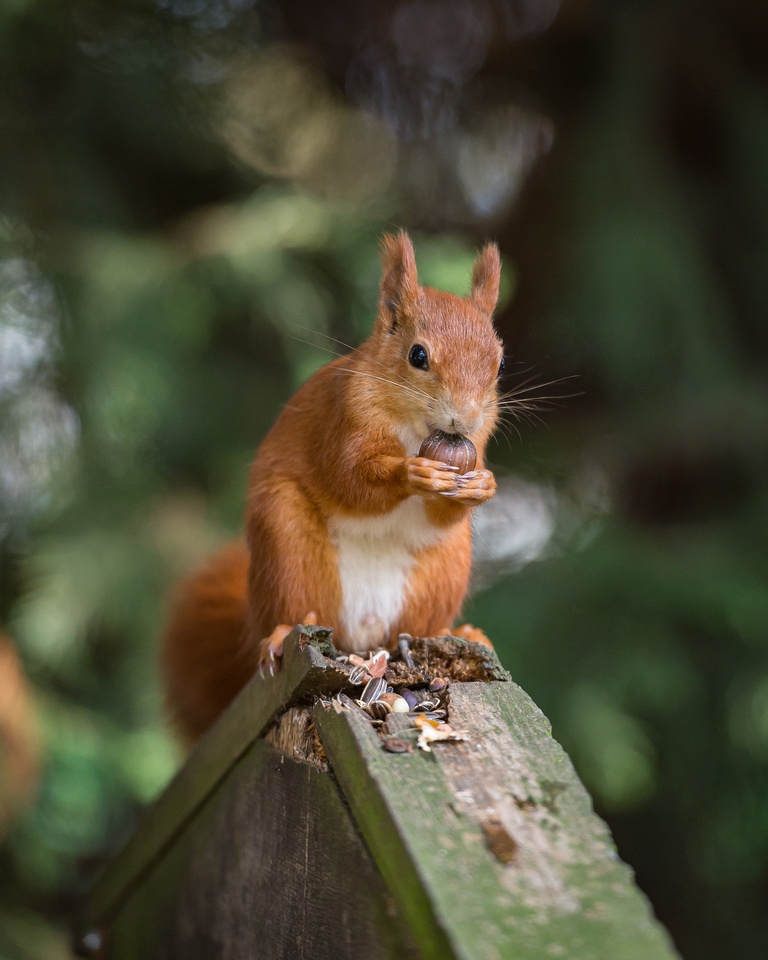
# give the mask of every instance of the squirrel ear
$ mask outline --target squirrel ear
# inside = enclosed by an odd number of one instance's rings
[[[406,232],[402,230],[395,235],[385,234],[381,240],[382,277],[380,292],[380,316],[391,333],[396,328],[400,312],[417,298],[419,289],[417,271],[412,243]]]
[[[474,263],[472,277],[471,299],[478,308],[489,315],[493,313],[498,300],[501,268],[500,256],[498,246],[494,243],[487,243],[483,248]]]

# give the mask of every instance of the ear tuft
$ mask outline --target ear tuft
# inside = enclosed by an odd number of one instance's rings
[[[478,308],[490,316],[495,308],[498,300],[501,268],[500,256],[498,246],[494,243],[487,243],[483,248],[473,264],[471,299]]]
[[[381,238],[382,277],[380,295],[380,314],[389,320],[391,330],[395,329],[400,314],[417,298],[419,289],[417,272],[413,247],[410,239],[403,229],[396,234],[386,234]]]

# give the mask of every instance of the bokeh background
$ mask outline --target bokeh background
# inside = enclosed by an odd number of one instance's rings
[[[70,958],[69,928],[86,888],[180,760],[163,722],[154,651],[171,582],[240,527],[249,460],[282,404],[313,368],[368,335],[378,284],[377,238],[385,229],[410,229],[423,281],[465,293],[474,250],[489,236],[503,248],[505,284],[498,322],[506,343],[508,386],[529,402],[489,451],[501,494],[478,514],[478,563],[468,618],[491,634],[506,665],[546,712],[685,960],[763,960],[768,953],[768,193],[768,6],[759,0],[352,0],[4,0],[0,6],[0,623],[10,639],[0,642],[0,958]]]

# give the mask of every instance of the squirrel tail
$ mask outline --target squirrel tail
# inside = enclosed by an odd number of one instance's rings
[[[246,649],[245,634],[249,556],[246,543],[239,541],[227,545],[211,557],[203,568],[191,574],[177,586],[161,642],[161,662],[166,704],[175,728],[187,745],[191,746],[217,717],[255,672],[255,657]]]

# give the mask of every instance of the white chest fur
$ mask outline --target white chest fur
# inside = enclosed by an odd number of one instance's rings
[[[390,630],[402,610],[415,560],[415,552],[435,544],[444,534],[428,521],[422,501],[414,495],[394,510],[384,515],[362,518],[333,518],[329,523],[329,531],[338,553],[338,567],[342,596],[341,626],[352,649],[369,650],[385,644]]]

